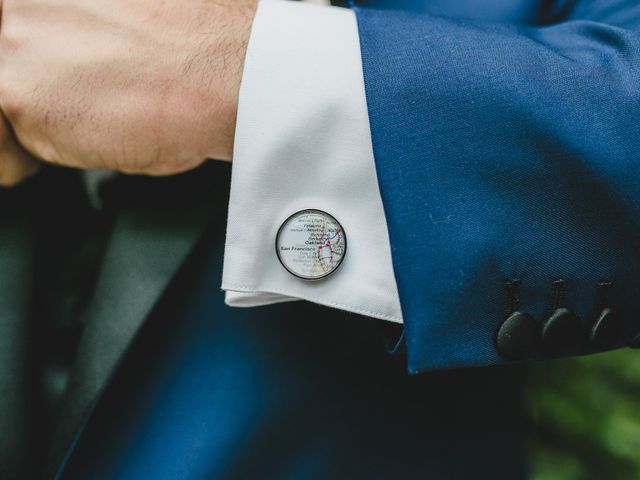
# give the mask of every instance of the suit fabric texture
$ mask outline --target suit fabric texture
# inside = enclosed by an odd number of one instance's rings
[[[634,1],[529,2],[520,0],[503,9],[504,2],[409,2],[420,13],[369,9],[367,1],[357,8],[368,106],[379,181],[389,229],[395,271],[404,317],[408,364],[410,372],[498,364],[506,361],[495,346],[496,333],[509,314],[522,311],[541,324],[556,311],[572,312],[573,324],[561,329],[567,344],[554,345],[552,356],[532,347],[527,359],[583,354],[625,346],[637,335],[640,324],[639,286],[640,252],[639,88],[640,82],[640,5]],[[594,341],[594,323],[605,307],[618,313],[607,342]],[[543,330],[543,340],[556,344],[553,327]]]

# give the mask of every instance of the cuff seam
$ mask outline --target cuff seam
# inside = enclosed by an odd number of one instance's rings
[[[402,319],[392,315],[377,311],[369,310],[347,304],[344,304],[316,296],[310,297],[308,301],[315,302],[328,306],[338,308],[336,309],[348,310],[355,313],[373,317],[398,323],[402,323]],[[298,293],[276,288],[265,291],[256,287],[229,284],[227,285],[222,285],[222,290],[229,290],[241,293],[272,293],[289,296],[291,297],[305,299]]]

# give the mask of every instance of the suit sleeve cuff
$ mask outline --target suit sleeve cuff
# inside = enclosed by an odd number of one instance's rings
[[[239,102],[222,285],[228,305],[249,307],[294,300],[304,300],[372,317],[402,323],[402,316],[392,262],[388,232],[374,162],[362,71],[357,25],[353,11],[336,7],[317,6],[278,0],[264,0],[259,5],[247,51]],[[349,248],[339,269],[323,280],[309,281],[294,277],[279,263],[275,248],[275,239],[279,228],[291,214],[304,209],[317,209],[329,212],[340,222],[349,239]]]

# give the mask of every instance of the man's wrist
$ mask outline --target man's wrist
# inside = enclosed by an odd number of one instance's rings
[[[2,7],[2,31],[0,37],[3,67],[0,73],[0,106],[18,142],[0,142],[0,155],[16,163],[18,170],[5,160],[0,163],[0,184],[13,184],[28,174],[35,163],[26,164],[15,152],[18,144],[41,161],[75,168],[112,170],[128,174],[171,175],[195,168],[208,158],[228,160],[232,157],[239,90],[247,45],[258,0],[195,0],[191,2],[142,0],[138,2],[123,2],[115,10],[100,0],[73,0],[43,4],[37,0],[5,1]]]

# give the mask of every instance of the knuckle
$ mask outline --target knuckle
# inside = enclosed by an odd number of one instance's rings
[[[23,106],[24,102],[20,93],[12,89],[7,89],[0,87],[2,94],[2,110],[6,118],[11,122],[12,122],[19,118],[24,110]]]
[[[33,107],[37,107],[37,105],[33,105],[36,101],[38,97],[38,88],[26,80],[19,80],[20,75],[16,72],[15,74],[10,67],[3,70],[0,68],[0,106],[4,115],[12,124],[16,121],[21,118]]]

